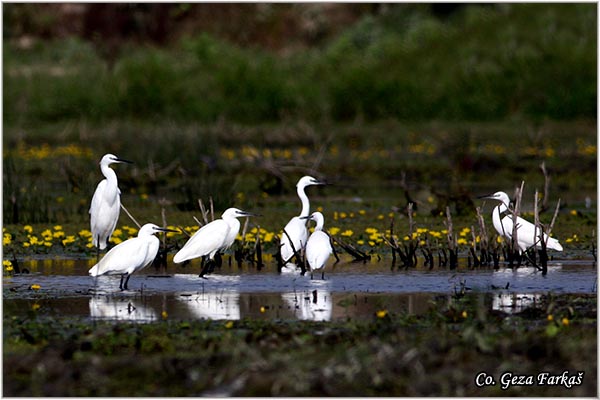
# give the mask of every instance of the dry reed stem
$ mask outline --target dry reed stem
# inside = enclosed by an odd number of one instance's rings
[[[137,225],[138,229],[142,228],[141,227],[141,226],[137,221],[127,209],[122,203],[120,206],[122,206],[121,207],[133,222]]]

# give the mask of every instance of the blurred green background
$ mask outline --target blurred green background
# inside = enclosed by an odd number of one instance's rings
[[[401,206],[425,196],[433,214],[449,205],[460,214],[464,198],[499,189],[509,192],[523,180],[530,191],[544,187],[539,165],[544,161],[552,175],[552,201],[560,197],[577,206],[596,194],[597,4],[294,4],[3,4],[4,224],[86,220],[90,197],[101,177],[96,162],[108,151],[136,162],[135,167],[117,167],[124,196],[123,202],[144,211],[162,199],[180,212],[197,208],[197,199],[213,196],[218,210],[232,204],[260,209],[271,195],[294,202],[296,179],[306,173],[324,176],[340,185],[329,195],[393,198],[389,206]]]

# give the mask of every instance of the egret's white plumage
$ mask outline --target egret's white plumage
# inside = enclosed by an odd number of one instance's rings
[[[323,269],[333,251],[329,237],[323,230],[324,218],[321,212],[315,212],[307,218],[316,222],[315,229],[308,239],[305,250],[306,260],[307,260],[311,270],[311,279],[313,271]],[[324,278],[324,270],[321,277]]]
[[[206,255],[212,260],[217,252],[229,248],[234,242],[240,227],[240,222],[236,219],[239,217],[255,215],[235,208],[229,208],[222,214],[221,219],[217,219],[205,225],[196,232],[175,255],[173,259],[174,263],[179,263]]]
[[[89,211],[92,240],[93,245],[102,250],[106,248],[109,239],[115,229],[119,217],[120,209],[120,191],[118,187],[118,182],[116,174],[108,165],[115,163],[132,163],[129,161],[121,159],[112,154],[105,154],[100,162],[101,171],[105,178],[98,184],[94,193]]]
[[[308,197],[305,192],[305,187],[312,185],[321,185],[325,184],[310,176],[304,176],[297,182],[297,192],[302,204],[302,209],[300,215],[292,218],[284,228],[281,238],[281,243],[280,252],[282,261],[285,263],[291,260],[294,255],[294,250],[299,253],[306,245],[308,234],[305,218],[309,216],[310,210],[310,203]]]
[[[510,202],[509,196],[504,192],[500,191],[491,195],[482,197],[500,201],[500,204],[493,209],[492,214],[492,219],[494,227],[499,234],[509,240],[512,240],[513,228],[513,215],[507,210]],[[521,253],[534,246],[540,250],[541,244],[539,239],[540,233],[539,229],[536,229],[535,225],[527,221],[520,217],[517,217],[517,244]],[[546,248],[561,251],[564,249],[556,238],[549,237],[545,232],[543,238],[546,243]],[[507,214],[502,217],[505,212]]]
[[[155,258],[159,248],[160,242],[158,238],[153,235],[158,232],[171,230],[161,228],[154,224],[149,223],[144,225],[139,231],[137,237],[129,239],[115,246],[95,265],[89,271],[89,275],[94,277],[102,275],[121,275],[121,280],[120,289],[127,289],[127,283],[131,274],[144,268],[152,262]],[[122,281],[126,278],[124,285]]]

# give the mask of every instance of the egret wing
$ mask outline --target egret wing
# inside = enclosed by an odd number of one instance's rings
[[[93,244],[98,246],[98,238],[100,238],[100,248],[103,249],[106,247],[106,243],[115,229],[118,219],[120,211],[120,203],[119,196],[120,192],[118,188],[110,188],[106,178],[99,183],[93,196],[89,212],[91,219],[90,225],[92,234]]]
[[[110,275],[130,273],[145,266],[149,263],[149,243],[139,238],[133,238],[121,243],[110,250],[95,266],[91,268],[89,272],[91,276],[106,275]]]
[[[333,251],[331,245],[329,236],[325,233],[321,231],[315,231],[310,237],[306,246],[306,257],[312,270],[323,268]]]
[[[294,254],[294,250],[299,251],[306,245],[308,234],[305,221],[297,217],[293,217],[285,227],[281,239],[281,255],[284,262],[289,260]],[[293,250],[290,242],[290,238],[293,245]]]
[[[204,226],[194,234],[178,252],[173,260],[176,264],[190,259],[201,257],[207,255],[213,256],[219,248],[221,248],[229,230],[229,226],[223,219],[218,219]]]

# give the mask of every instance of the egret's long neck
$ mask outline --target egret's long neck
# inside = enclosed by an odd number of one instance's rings
[[[508,210],[508,209],[507,205],[503,202],[501,202],[496,208],[498,214],[502,214],[504,212]]]
[[[297,189],[297,193],[302,203],[302,209],[300,215],[300,217],[306,217],[309,215],[310,209],[310,205],[308,197],[305,192],[305,187],[300,185]]]
[[[500,204],[493,209],[492,216],[492,220],[495,227],[499,227],[501,226],[502,214],[508,210],[508,209],[507,205],[502,202]]]
[[[231,230],[236,232],[236,236],[239,232],[241,224],[239,220],[237,218],[233,217],[228,217],[230,218],[225,219]]]
[[[101,171],[102,173],[106,178],[109,184],[116,186],[118,186],[118,182],[116,174],[108,165],[101,165]]]
[[[321,231],[323,228],[324,224],[324,220],[321,218],[316,220],[315,232],[317,231]]]

